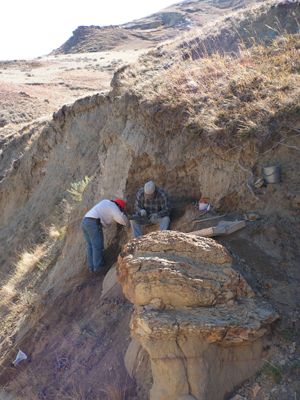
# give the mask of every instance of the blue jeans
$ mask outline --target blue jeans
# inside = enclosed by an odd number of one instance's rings
[[[93,272],[97,271],[104,266],[103,254],[104,246],[104,240],[102,227],[101,223],[97,220],[92,218],[84,218],[81,225],[85,239],[87,243],[87,258],[89,270]]]
[[[133,232],[133,236],[136,238],[142,235],[142,230],[141,226],[137,221],[133,220],[130,221]],[[165,230],[169,230],[168,229],[170,223],[170,219],[169,216],[166,216],[159,219],[158,218],[157,225],[158,223],[161,231]]]

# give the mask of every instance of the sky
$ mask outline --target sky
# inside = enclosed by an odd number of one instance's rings
[[[0,60],[27,59],[34,58],[48,54],[53,50],[59,47],[71,37],[74,30],[81,25],[96,25],[100,26],[120,24],[131,21],[135,19],[147,16],[168,6],[180,2],[176,0],[64,0],[3,0],[1,6],[0,41]]]

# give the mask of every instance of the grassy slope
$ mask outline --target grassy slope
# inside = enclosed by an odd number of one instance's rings
[[[216,53],[211,56],[194,60],[190,58],[185,61],[180,59],[173,63],[171,67],[145,78],[142,73],[147,69],[147,62],[139,69],[127,73],[126,88],[132,90],[136,95],[149,102],[158,103],[170,108],[184,111],[183,127],[194,130],[198,134],[204,134],[208,138],[212,138],[220,144],[233,146],[239,144],[246,138],[253,138],[263,142],[269,139],[270,132],[269,127],[271,122],[276,118],[292,116],[298,113],[300,108],[300,58],[299,54],[300,42],[300,35],[290,35],[277,40],[267,47],[261,45],[248,49],[241,50],[240,55],[236,57]]]

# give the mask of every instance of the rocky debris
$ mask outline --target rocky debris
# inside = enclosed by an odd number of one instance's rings
[[[117,274],[125,295],[136,307],[130,323],[132,337],[149,353],[153,379],[153,385],[150,391],[150,400],[192,399],[205,400],[220,400],[236,386],[255,373],[261,365],[263,354],[263,339],[272,324],[278,317],[270,305],[255,297],[254,293],[242,276],[233,269],[231,257],[225,248],[213,240],[173,231],[154,232],[132,241],[125,245],[118,261]],[[140,350],[135,343],[127,356],[127,366],[130,365],[130,374],[134,375],[137,362],[132,359],[134,353],[140,358]]]

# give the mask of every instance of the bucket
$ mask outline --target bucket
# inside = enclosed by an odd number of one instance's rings
[[[205,197],[201,197],[198,203],[198,207],[200,211],[209,211],[210,207],[209,200],[209,198]]]
[[[203,203],[199,202],[199,210],[202,211],[209,211],[210,209],[210,204],[208,203]]]
[[[263,176],[266,183],[269,184],[279,183],[280,181],[280,165],[276,164],[278,165],[267,166],[263,167]]]

